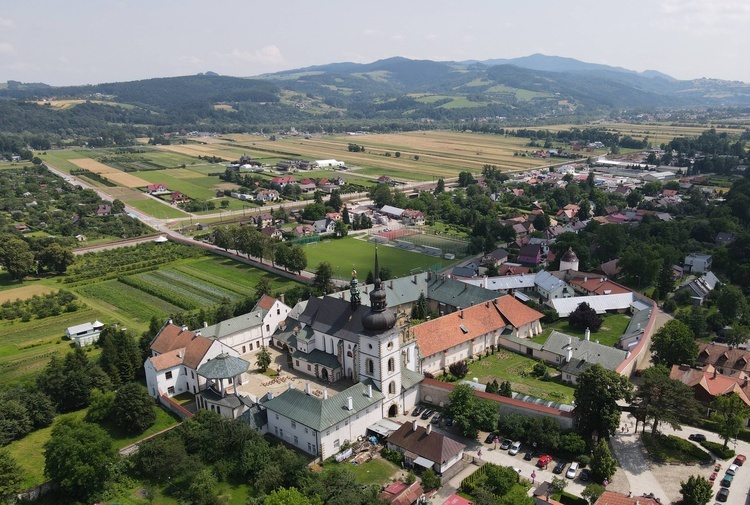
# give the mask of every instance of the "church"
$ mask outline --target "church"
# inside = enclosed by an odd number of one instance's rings
[[[378,260],[376,251],[374,285],[369,294],[369,307],[361,303],[356,271],[352,276],[349,301],[329,297],[313,298],[297,306],[273,337],[275,345],[283,346],[290,352],[294,369],[332,383],[341,380],[354,381],[354,385],[333,396],[324,393],[322,399],[309,392],[291,388],[275,397],[270,393],[259,400],[267,415],[267,431],[311,454],[325,458],[336,452],[343,442],[365,434],[368,427],[386,417],[392,417],[412,409],[418,400],[419,386],[423,376],[405,367],[404,358],[413,342],[404,342],[405,326],[398,324],[396,314],[388,307],[384,284],[380,279]]]

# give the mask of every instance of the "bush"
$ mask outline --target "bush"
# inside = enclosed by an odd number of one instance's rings
[[[450,373],[458,379],[464,378],[469,372],[469,368],[465,361],[462,360],[457,362],[450,365],[449,368]]]
[[[699,442],[701,446],[708,450],[717,456],[721,459],[729,459],[735,457],[736,454],[735,451],[729,448],[724,448],[723,444],[705,440]]]
[[[641,436],[645,447],[653,460],[660,463],[675,462],[689,463],[692,462],[708,462],[712,459],[710,455],[688,441],[678,437],[670,435],[668,436],[660,434],[643,433]]]
[[[585,302],[583,302],[570,314],[568,320],[570,325],[575,328],[583,330],[588,328],[590,331],[597,332],[603,323],[603,317],[596,313],[597,312]]]
[[[541,362],[537,362],[534,366],[532,371],[532,375],[536,377],[543,377],[547,372],[547,368],[545,364]]]
[[[388,461],[392,462],[396,465],[401,466],[404,460],[403,454],[397,451],[390,449],[386,447],[381,452],[381,456]]]
[[[438,489],[441,485],[440,478],[436,474],[432,468],[430,468],[422,472],[422,486],[424,490]]]

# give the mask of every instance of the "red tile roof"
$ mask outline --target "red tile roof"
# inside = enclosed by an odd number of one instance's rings
[[[185,348],[180,348],[149,358],[157,372],[181,365],[183,362]]]
[[[625,495],[611,491],[604,491],[604,492],[595,503],[595,505],[636,505],[634,504],[643,505],[660,505],[655,499],[638,496],[629,497]]]
[[[586,277],[578,277],[571,279],[570,284],[576,286],[580,287],[587,292],[597,294],[595,295],[614,294],[622,294],[631,292],[632,291],[618,284],[607,279],[605,276],[593,275]]]
[[[442,505],[472,505],[474,504],[470,501],[455,494],[452,494],[444,501]]]
[[[187,345],[183,361],[183,364],[192,369],[197,370],[201,361],[210,347],[214,342],[214,340],[200,336],[198,336]]]
[[[525,305],[519,301],[514,296],[506,295],[495,300],[496,305],[504,317],[516,328],[540,319],[545,315]]]
[[[411,505],[419,499],[419,498],[424,492],[421,486],[417,481],[409,485],[401,481],[395,482],[387,487],[380,496],[381,500],[386,500],[392,505]]]
[[[262,309],[267,310],[265,311],[270,311],[273,305],[277,300],[277,299],[271,296],[264,294],[261,298],[256,305]]]
[[[713,366],[709,365],[702,369],[698,369],[679,365],[673,365],[670,375],[671,379],[678,380],[694,389],[698,389],[703,391],[711,397],[724,396],[735,392],[746,404],[750,406],[750,400],[742,387],[748,384],[748,377],[744,372],[740,372],[737,376],[731,376],[719,374]]]
[[[151,344],[151,348],[155,353],[162,354],[180,348],[185,348],[190,341],[196,337],[194,333],[180,326],[168,322],[162,329]]]

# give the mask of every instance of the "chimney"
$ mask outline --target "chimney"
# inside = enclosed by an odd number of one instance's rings
[[[183,324],[181,332],[182,331],[188,331],[188,326],[184,325]]]
[[[586,328],[585,333],[585,339],[586,341],[590,341],[590,329],[588,328]]]
[[[273,392],[269,391],[268,390],[266,397],[267,395],[267,399],[270,400],[274,398]]]
[[[294,389],[293,388],[292,382],[289,382],[288,385],[288,390]]]
[[[285,298],[284,293],[281,293],[278,298],[281,303],[285,303]]]
[[[168,324],[171,324],[169,325],[173,324],[173,319],[170,318],[168,321]]]
[[[490,301],[486,301],[485,303],[485,307],[488,308],[489,308],[490,303],[488,302]]]
[[[392,291],[393,287],[393,283],[392,279],[389,283],[389,287]]]
[[[372,385],[368,385],[368,389],[367,396],[370,398],[372,398]]]
[[[309,395],[311,394],[311,390],[310,383],[308,382],[306,382],[305,391],[306,394]]]
[[[429,423],[426,427],[426,433],[427,435],[431,434],[432,430],[432,425],[430,424]]]
[[[326,400],[328,399],[328,396],[327,389],[324,389],[323,392],[323,399]]]
[[[460,309],[459,316],[462,320],[464,317],[464,315],[463,310],[461,310]]]
[[[588,278],[586,275],[584,278],[584,282],[585,284],[588,280]]]
[[[572,347],[568,347],[567,352],[567,357],[566,362],[570,362],[572,360],[573,354]]]
[[[352,411],[353,409],[353,399],[350,395],[348,398],[347,396],[347,410]]]
[[[568,348],[571,348],[572,346],[572,337],[569,337],[568,340],[568,345],[567,343]]]
[[[717,377],[717,371],[718,370],[714,369],[713,377],[711,378],[716,379]]]
[[[203,327],[205,328],[209,326],[207,322],[205,320],[203,323]]]
[[[412,429],[415,433],[417,430],[418,425],[416,420],[415,419],[412,423]]]

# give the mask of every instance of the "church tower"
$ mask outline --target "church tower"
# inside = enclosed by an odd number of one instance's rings
[[[377,248],[375,254],[375,262],[374,287],[370,294],[370,309],[362,315],[361,320],[364,331],[359,339],[360,361],[360,380],[371,379],[376,387],[385,395],[384,408],[390,416],[398,414],[403,408],[401,400],[401,366],[399,330],[394,328],[396,320],[395,316],[387,306],[385,286],[381,281],[379,268]]]

